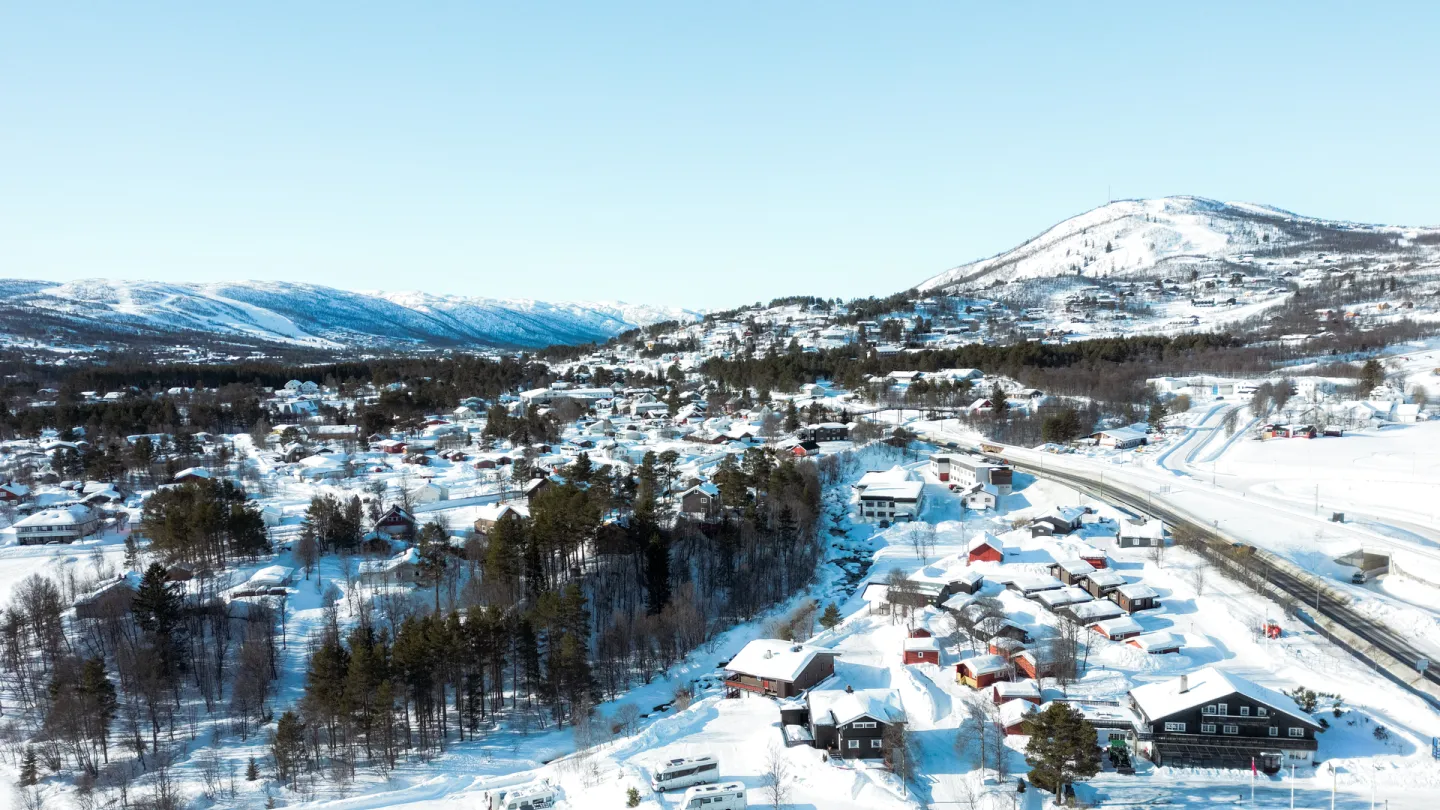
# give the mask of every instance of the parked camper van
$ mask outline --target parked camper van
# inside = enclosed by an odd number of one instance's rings
[[[728,782],[724,783],[691,787],[687,790],[678,806],[678,810],[747,810],[746,790],[742,782]]]
[[[541,782],[493,792],[489,797],[489,810],[543,810],[554,807],[557,799],[557,792],[553,786],[545,782]]]
[[[652,789],[656,792],[679,790],[693,786],[713,783],[718,780],[718,760],[712,755],[700,756],[670,760],[657,767],[653,772],[651,780]]]

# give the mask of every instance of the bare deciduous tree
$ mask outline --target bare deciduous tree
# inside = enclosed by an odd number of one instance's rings
[[[779,810],[788,802],[792,788],[793,778],[790,765],[782,747],[773,742],[762,765],[761,780],[762,789],[772,808]]]

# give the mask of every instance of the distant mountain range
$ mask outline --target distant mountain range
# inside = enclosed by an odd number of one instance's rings
[[[695,320],[700,314],[682,309],[619,303],[551,303],[519,299],[495,299],[408,293],[356,292],[317,285],[285,282],[171,283],[95,279],[64,283],[11,279],[0,281],[0,332],[14,344],[54,347],[155,345],[159,343],[249,343],[325,350],[433,348],[522,349],[604,340],[629,329],[669,320]]]
[[[1221,202],[1197,197],[1180,196],[1155,199],[1117,201],[1066,220],[1007,252],[950,269],[919,284],[921,291],[964,291],[1064,277],[1103,278],[1148,278],[1251,269],[1325,265],[1336,267],[1407,269],[1440,261],[1440,229],[1371,225],[1318,219],[1263,205]]]

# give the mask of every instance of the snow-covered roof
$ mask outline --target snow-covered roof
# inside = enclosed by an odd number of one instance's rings
[[[741,673],[761,678],[782,681],[794,681],[817,655],[837,655],[834,651],[777,639],[756,639],[747,644],[725,667],[727,671]]]
[[[1025,575],[1018,575],[1012,578],[1011,583],[1013,589],[1026,593],[1037,593],[1049,590],[1056,590],[1066,587],[1057,579],[1047,574],[1029,574]]]
[[[849,691],[841,689],[817,689],[811,691],[808,696],[812,721],[817,725],[844,725],[863,717],[869,717],[885,723],[905,722],[905,716],[898,693],[891,689],[865,689]]]
[[[1088,576],[1097,570],[1088,562],[1078,558],[1071,559],[1062,559],[1056,560],[1055,564],[1072,576]]]
[[[1008,727],[1016,725],[1023,721],[1026,716],[1035,711],[1036,707],[1033,703],[1023,700],[1013,700],[1000,705],[999,715],[1002,725]]]
[[[1107,569],[1101,569],[1087,575],[1088,580],[1096,586],[1102,588],[1113,587],[1117,587],[1125,584],[1124,576],[1115,571]]]
[[[993,690],[996,697],[1009,698],[1034,698],[1038,700],[1041,696],[1041,691],[1036,681],[1031,679],[1024,679],[1016,681],[1004,681],[993,684]]]
[[[939,643],[937,639],[933,637],[925,636],[927,637],[905,638],[903,649],[908,652],[917,651],[939,651]]]
[[[495,522],[501,519],[506,513],[512,513],[519,517],[529,517],[528,505],[518,502],[499,502],[479,506],[476,511],[476,520],[482,520]]]
[[[1038,594],[1036,598],[1048,607],[1055,607],[1092,601],[1093,597],[1089,592],[1077,586],[1069,586],[1062,588],[1045,591]]]
[[[1082,623],[1097,621],[1121,616],[1126,612],[1111,600],[1096,600],[1091,602],[1071,605],[1066,608]]]
[[[1169,632],[1160,631],[1143,634],[1129,640],[1129,643],[1145,651],[1156,650],[1177,649],[1183,646],[1183,642],[1181,638]]]
[[[1131,690],[1129,694],[1141,710],[1152,720],[1170,716],[1176,713],[1214,702],[1231,694],[1239,694],[1307,723],[1316,729],[1320,727],[1292,698],[1239,676],[1221,671],[1214,667],[1208,667],[1168,681],[1146,684]]]
[[[285,585],[293,575],[294,569],[280,565],[271,565],[258,570],[247,580],[246,585],[250,587],[279,587]]]
[[[1002,553],[1004,552],[1004,544],[992,534],[987,531],[982,531],[973,538],[967,545],[967,551],[973,551],[983,546],[988,546]]]
[[[941,605],[942,608],[958,612],[963,610],[971,604],[975,602],[977,597],[971,594],[958,593],[945,600]]]
[[[1095,622],[1092,626],[1109,637],[1119,634],[1138,634],[1144,629],[1137,621],[1128,616]]]
[[[212,477],[211,471],[205,468],[199,467],[188,467],[177,472],[174,477],[175,480],[180,480],[186,478],[197,478],[208,479]]]
[[[862,600],[868,603],[882,603],[888,601],[888,584],[872,582],[867,583],[862,593]]]
[[[1124,596],[1125,598],[1133,600],[1137,599],[1156,598],[1158,595],[1156,591],[1143,583],[1132,583],[1118,587],[1117,592]]]
[[[1151,519],[1140,521],[1126,519],[1121,521],[1119,535],[1124,538],[1151,539],[1162,539],[1164,534],[1164,523],[1157,519]]]
[[[992,654],[985,654],[964,659],[957,664],[975,674],[984,674],[1004,671],[1009,665],[1005,658]]]
[[[68,506],[45,510],[21,519],[13,525],[17,528],[40,527],[66,527],[75,526],[88,522],[94,518],[94,514],[88,507],[79,505]]]

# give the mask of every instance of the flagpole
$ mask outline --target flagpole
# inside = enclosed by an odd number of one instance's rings
[[[1295,810],[1295,760],[1290,760],[1290,810]]]
[[[1254,803],[1255,780],[1256,776],[1256,766],[1254,757],[1252,757],[1252,776],[1250,788],[1250,801],[1253,806]]]

